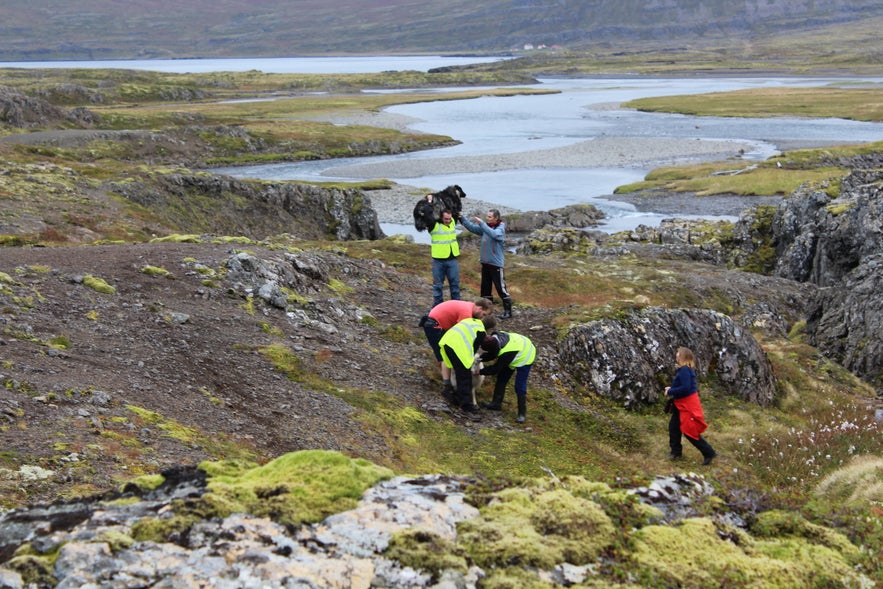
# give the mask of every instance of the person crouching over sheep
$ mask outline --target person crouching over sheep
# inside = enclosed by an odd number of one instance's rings
[[[472,379],[472,369],[476,361],[476,357],[487,332],[495,327],[496,321],[492,314],[479,319],[468,318],[461,321],[445,332],[440,341],[439,345],[444,362],[447,367],[453,370],[456,378],[456,388],[454,394],[454,401],[470,419],[477,421],[481,419],[478,408],[473,402]]]
[[[516,375],[514,386],[518,405],[517,423],[523,423],[526,419],[526,408],[527,384],[530,371],[536,356],[536,347],[528,337],[512,332],[497,331],[487,336],[480,346],[484,352],[480,358],[486,365],[479,373],[486,375],[496,375],[496,379],[492,401],[480,404],[484,408],[497,411],[501,411],[506,387],[513,373]],[[496,360],[492,365],[486,363]]]
[[[493,312],[493,304],[485,298],[479,298],[474,302],[453,300],[445,301],[433,307],[430,312],[422,317],[418,325],[423,327],[427,340],[440,367],[443,384],[442,396],[447,398],[453,395],[454,390],[451,383],[451,369],[445,365],[441,353],[439,343],[445,332],[464,319],[472,318],[480,320],[489,315]]]

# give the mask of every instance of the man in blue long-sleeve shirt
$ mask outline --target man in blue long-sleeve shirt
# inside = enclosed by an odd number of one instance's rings
[[[474,223],[464,216],[460,216],[459,220],[465,228],[471,232],[481,236],[480,252],[481,274],[481,296],[492,300],[492,287],[495,287],[502,300],[504,311],[498,318],[505,319],[512,317],[512,299],[507,289],[504,277],[504,265],[506,225],[501,218],[499,210],[491,209],[484,220],[477,216]]]

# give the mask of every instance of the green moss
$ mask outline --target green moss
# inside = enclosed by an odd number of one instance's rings
[[[4,563],[5,567],[19,573],[27,586],[45,586],[54,587],[58,581],[53,577],[54,566],[58,556],[58,546],[47,552],[39,552],[30,542],[18,546],[10,560]]]
[[[15,556],[4,564],[4,567],[16,572],[21,576],[26,586],[43,587],[55,587],[58,582],[53,573],[54,569],[54,565],[57,555],[51,557],[41,556],[34,554],[24,554]]]
[[[166,269],[150,265],[148,265],[141,268],[141,272],[150,276],[171,276],[171,273]]]
[[[855,208],[856,204],[855,201],[848,201],[844,202],[836,202],[826,205],[827,212],[834,216],[837,216],[845,213]]]
[[[255,310],[254,299],[252,295],[247,295],[245,301],[240,306],[241,310],[242,309],[250,315],[255,315]]]
[[[467,555],[464,549],[453,542],[431,532],[417,528],[410,528],[393,534],[384,556],[390,559],[399,561],[403,566],[409,566],[417,570],[424,570],[436,576],[443,570],[451,569],[465,573],[468,568]]]
[[[187,445],[198,446],[211,455],[232,457],[239,456],[250,457],[253,453],[248,447],[244,447],[230,441],[224,436],[215,434],[209,435],[204,434],[196,428],[187,426],[173,420],[169,420],[159,413],[133,405],[127,405],[126,408],[137,416],[143,422],[161,430],[171,438]]]
[[[60,335],[49,339],[47,345],[52,348],[59,349],[71,349],[71,343],[69,339],[64,335]]]
[[[308,298],[298,293],[287,287],[281,287],[282,293],[286,295],[286,303],[294,305],[305,305],[309,302]]]
[[[83,277],[83,284],[89,288],[103,294],[115,294],[116,289],[102,279],[91,275],[87,275]]]
[[[516,566],[511,567],[500,568],[488,571],[488,576],[482,580],[480,585],[482,589],[552,589],[562,586],[551,582],[543,581],[535,572],[523,569]]]
[[[755,208],[755,219],[751,227],[755,249],[748,257],[742,269],[746,271],[762,274],[770,274],[775,267],[776,259],[775,249],[772,244],[773,235],[772,230],[772,224],[777,208],[773,206],[763,205]]]
[[[837,551],[841,556],[855,559],[860,556],[859,550],[843,535],[833,530],[807,521],[799,513],[776,510],[771,510],[758,515],[755,521],[750,525],[750,531],[758,537],[767,538],[774,538],[791,537],[809,540]]]
[[[414,337],[408,329],[400,325],[385,325],[380,331],[380,336],[389,341],[396,343],[405,343],[414,341]]]
[[[331,290],[339,295],[343,295],[352,294],[355,290],[339,280],[333,278],[329,280],[328,286]]]
[[[259,322],[259,326],[262,331],[270,335],[278,337],[284,337],[284,332],[277,327],[273,326],[266,322]]]
[[[106,543],[112,552],[116,552],[130,548],[136,541],[129,535],[114,529],[103,529],[95,537],[93,541]]]
[[[788,335],[788,339],[796,343],[801,343],[805,341],[806,324],[806,320],[801,320],[794,323],[789,331]]]
[[[179,534],[185,532],[201,519],[198,515],[187,515],[181,516],[173,515],[171,516],[142,519],[133,524],[131,532],[132,538],[138,541],[166,542],[172,534]]]
[[[127,496],[116,499],[107,501],[101,501],[101,505],[116,506],[125,506],[134,505],[139,503],[143,500],[139,497],[135,496]]]
[[[221,236],[212,239],[210,243],[217,244],[240,244],[251,245],[255,243],[255,241],[247,237],[243,236]]]
[[[165,481],[165,477],[159,474],[151,474],[149,475],[144,475],[131,480],[130,483],[133,484],[143,491],[149,491],[157,488]]]
[[[174,234],[166,236],[151,239],[150,243],[172,242],[175,243],[200,243],[202,238],[198,235],[192,234]]]
[[[280,343],[275,343],[260,349],[260,351],[265,357],[269,359],[276,369],[284,373],[291,379],[297,381],[301,380],[304,376],[304,372],[301,359],[285,345]]]
[[[337,452],[314,450],[286,454],[262,467],[244,468],[248,463],[223,463],[219,465],[203,463],[200,467],[210,474],[209,492],[204,498],[219,506],[226,506],[230,513],[241,511],[271,518],[280,523],[296,525],[307,522],[317,522],[334,513],[354,508],[364,491],[378,482],[393,477],[392,471],[361,459],[351,459]]]
[[[687,519],[678,526],[649,526],[637,531],[632,538],[633,549],[630,558],[639,565],[655,570],[661,579],[672,585],[701,587],[788,588],[798,589],[816,587],[861,586],[862,580],[840,553],[830,548],[796,538],[760,540],[751,540],[747,535],[722,533],[709,518]]]
[[[539,490],[512,488],[497,492],[488,505],[482,508],[480,518],[464,521],[458,527],[460,541],[478,565],[484,567],[531,566],[548,569],[565,562],[580,565],[593,562],[616,541],[616,532],[609,518],[597,503],[574,495],[566,489]]]

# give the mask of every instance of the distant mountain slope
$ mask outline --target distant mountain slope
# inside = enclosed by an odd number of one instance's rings
[[[79,0],[70,3],[53,0],[4,0],[0,6],[0,60],[84,59],[320,55],[324,54],[494,52],[523,49],[526,44],[580,48],[639,44],[712,44],[751,40],[757,36],[798,33],[802,28],[856,23],[883,16],[883,4],[878,0],[792,0],[783,3],[766,0],[597,0],[448,0],[439,3],[422,0],[188,0]]]

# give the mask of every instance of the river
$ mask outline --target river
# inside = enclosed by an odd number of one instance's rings
[[[556,94],[506,97],[488,97],[459,101],[442,101],[394,106],[385,110],[415,119],[409,127],[418,131],[447,135],[463,142],[451,148],[391,156],[284,164],[217,170],[237,176],[269,179],[346,180],[385,177],[396,182],[436,190],[451,184],[461,185],[469,196],[523,210],[545,210],[582,202],[594,204],[609,217],[600,229],[610,232],[631,229],[640,224],[655,226],[672,214],[641,212],[611,196],[616,187],[643,179],[652,168],[677,162],[661,153],[659,159],[628,164],[591,167],[554,166],[525,157],[521,167],[511,169],[431,173],[432,168],[446,169],[445,162],[458,158],[550,150],[602,138],[625,138],[739,142],[744,150],[743,159],[762,160],[795,146],[822,146],[883,140],[883,124],[834,119],[782,118],[767,119],[703,117],[639,112],[619,107],[620,103],[640,97],[718,92],[750,88],[792,87],[852,83],[879,84],[881,80],[851,80],[822,78],[715,78],[701,79],[600,78],[594,79],[542,79],[540,86],[560,91]],[[431,170],[417,175],[403,172],[416,168],[404,163],[427,159],[433,165],[415,167]],[[421,238],[405,225],[385,225],[383,231],[410,234]],[[380,164],[376,170],[367,164]]]
[[[835,85],[880,86],[882,78],[809,77],[657,78],[633,77],[570,79],[542,79],[538,86],[559,91],[553,94],[420,103],[390,107],[387,111],[412,118],[414,130],[450,136],[462,143],[454,147],[402,155],[266,165],[218,170],[239,177],[258,177],[270,180],[357,180],[372,177],[369,171],[353,175],[353,164],[381,163],[386,167],[397,162],[428,160],[437,163],[458,158],[550,150],[602,138],[625,138],[739,142],[744,148],[743,159],[762,160],[790,147],[883,141],[883,124],[834,119],[786,118],[763,119],[702,117],[637,112],[619,107],[620,103],[641,97],[719,92],[753,88],[804,87]],[[659,159],[626,164],[583,167],[538,165],[526,156],[523,166],[501,170],[412,175],[383,175],[396,182],[436,190],[455,183],[477,198],[524,210],[546,210],[580,202],[594,203],[609,216],[602,229],[615,232],[642,224],[654,226],[669,215],[641,212],[611,196],[615,187],[640,180],[654,167],[672,162],[662,153]],[[419,56],[373,56],[365,57],[109,61],[81,62],[0,62],[0,67],[88,67],[143,69],[168,72],[261,71],[268,73],[358,73],[408,69],[422,71],[445,65],[459,65],[502,58]],[[414,233],[406,226],[386,225],[384,231]]]

